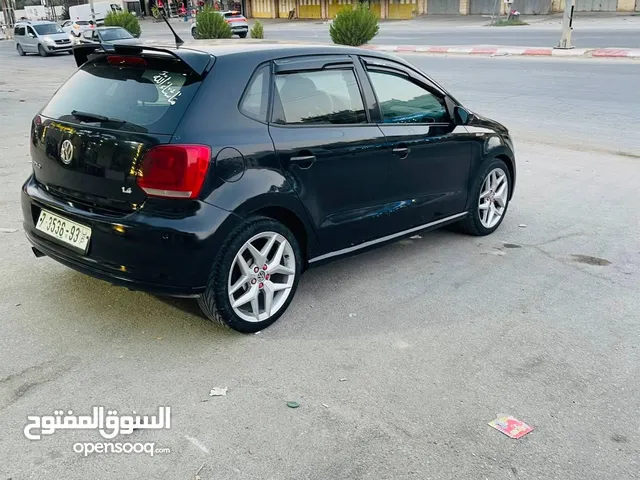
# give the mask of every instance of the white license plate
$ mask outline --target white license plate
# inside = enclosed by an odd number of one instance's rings
[[[66,218],[42,209],[36,225],[36,229],[51,237],[52,237],[70,246],[80,250],[86,253],[91,234],[90,228],[72,221]]]

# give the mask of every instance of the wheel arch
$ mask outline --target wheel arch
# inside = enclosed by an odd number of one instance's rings
[[[509,171],[509,175],[511,179],[511,186],[509,194],[509,201],[513,196],[515,188],[515,167],[514,160],[508,154],[503,153],[494,156],[493,158],[499,159],[505,162]]]
[[[294,235],[298,241],[303,257],[303,264],[305,269],[308,267],[310,235],[303,221],[294,211],[279,205],[273,205],[260,208],[252,213],[252,215],[268,217],[278,221],[285,225]]]

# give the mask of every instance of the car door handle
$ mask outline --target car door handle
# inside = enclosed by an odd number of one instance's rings
[[[309,169],[316,160],[316,157],[312,155],[307,155],[305,156],[296,156],[290,158],[290,163],[298,165],[302,169]]]
[[[410,151],[408,147],[397,147],[392,150],[393,154],[398,156],[401,158],[406,158],[408,155]]]

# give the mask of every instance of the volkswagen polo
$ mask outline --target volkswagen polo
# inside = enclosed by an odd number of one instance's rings
[[[72,268],[114,284],[162,295],[195,297],[207,317],[242,332],[254,332],[269,326],[284,313],[294,297],[301,273],[309,267],[429,229],[450,225],[471,235],[488,235],[497,229],[505,217],[517,175],[512,142],[506,127],[465,109],[449,92],[411,64],[394,56],[351,47],[263,45],[208,46],[204,43],[192,48],[118,46],[106,53],[95,46],[79,46],[73,51],[79,68],[32,120],[30,142],[33,171],[22,188],[23,227],[37,257],[45,255]]]

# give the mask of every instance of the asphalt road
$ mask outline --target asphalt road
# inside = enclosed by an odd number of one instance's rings
[[[480,240],[439,230],[306,272],[291,308],[276,325],[257,335],[243,336],[217,327],[198,314],[194,301],[163,299],[114,287],[70,270],[46,258],[34,259],[20,230],[19,189],[30,170],[27,130],[31,117],[73,70],[72,57],[19,58],[0,44],[0,227],[17,232],[0,234],[0,479],[196,479],[338,479],[517,479],[624,479],[637,477],[640,448],[640,338],[639,166],[640,131],[626,125],[640,120],[635,64],[621,62],[411,57],[470,106],[509,124],[516,137],[519,173],[516,195],[500,231]],[[62,408],[85,414],[98,405],[124,413],[155,413],[159,405],[172,407],[171,430],[139,430],[117,441],[152,442],[171,451],[150,457],[142,454],[95,454],[85,457],[72,451],[73,442],[101,441],[96,431],[61,431],[34,442],[23,437],[27,415],[44,415]],[[536,428],[517,442],[486,426],[498,414],[512,414]],[[229,387],[225,397],[208,397],[212,387]],[[558,125],[570,122],[570,139],[558,134]],[[615,155],[617,141],[624,142],[625,155]],[[301,402],[298,409],[286,408],[289,400]]]
[[[504,27],[488,27],[489,19],[481,16],[426,16],[408,21],[381,21],[379,34],[372,40],[371,44],[388,45],[436,45],[441,46],[474,45],[522,46],[537,47],[554,47],[559,43],[561,32],[561,21],[558,16],[525,18],[531,23],[526,26]],[[609,47],[632,48],[640,48],[640,16],[585,15],[578,13],[575,19],[572,40],[574,46],[580,48],[604,48]],[[330,42],[328,23],[321,21],[302,21],[263,20],[266,39],[316,42]],[[143,36],[161,37],[169,41],[172,37],[164,24],[147,21],[143,26]],[[188,34],[191,24],[177,20],[174,24],[178,32]]]

